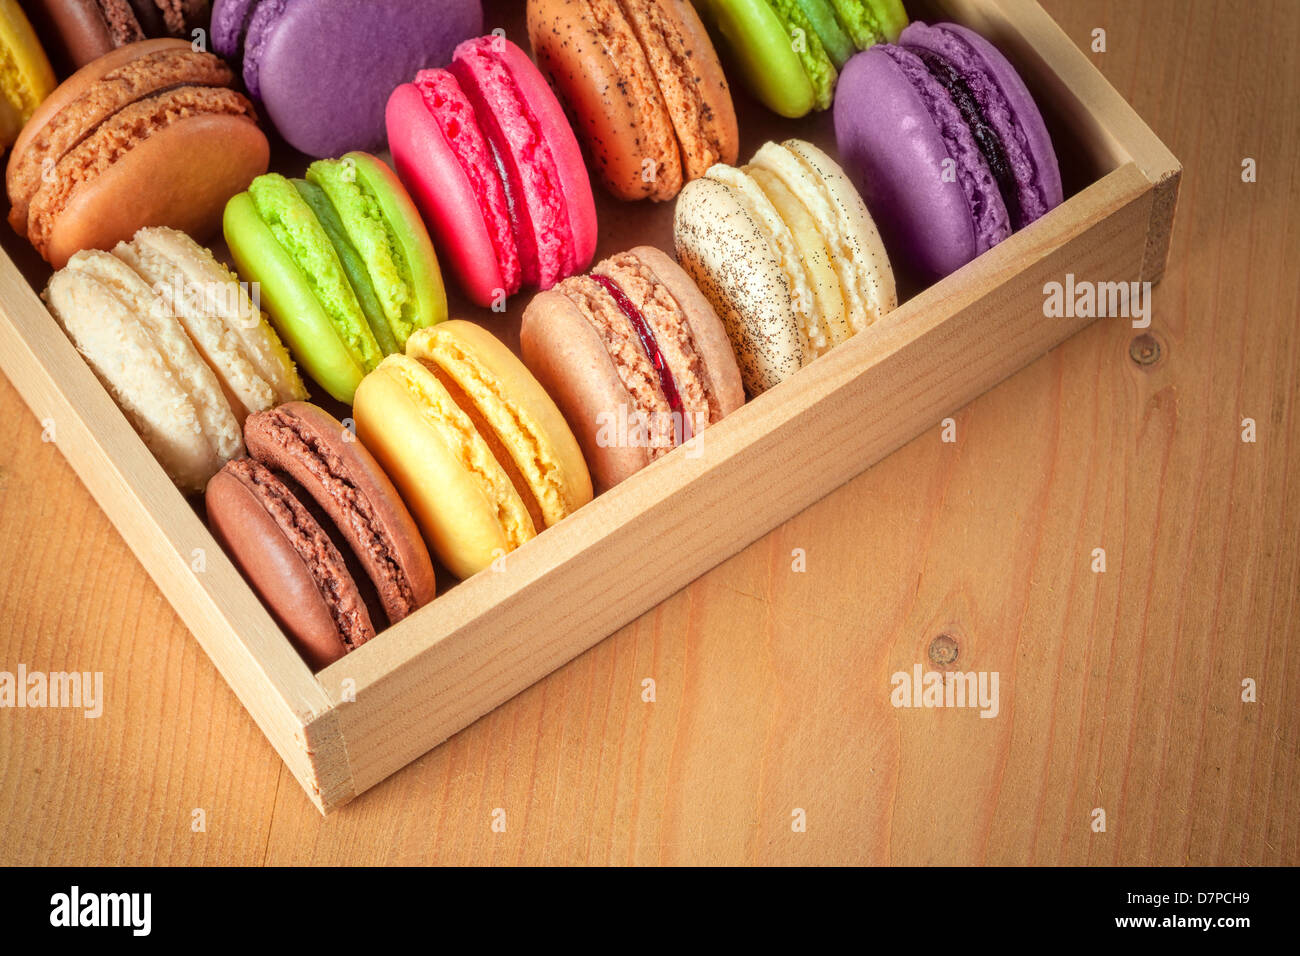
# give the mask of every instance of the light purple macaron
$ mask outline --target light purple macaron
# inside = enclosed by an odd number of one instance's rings
[[[885,238],[892,259],[926,282],[949,274],[1061,203],[1063,196],[1058,161],[1040,112],[1019,74],[993,45],[971,30],[955,24],[928,25],[917,22],[905,28],[897,44],[880,44],[854,56],[841,74],[833,113],[841,160],[856,182]]]
[[[483,32],[481,0],[441,0],[432,5],[426,0],[215,0],[212,21],[213,46],[220,55],[240,62],[246,88],[288,144],[314,157],[333,157],[354,149],[378,151],[385,145],[385,105],[392,90],[419,70],[446,65],[458,43]]]

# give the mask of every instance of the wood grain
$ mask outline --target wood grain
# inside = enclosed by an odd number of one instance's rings
[[[1095,26],[1107,29],[1108,52],[1089,56],[1185,164],[1171,263],[1155,298],[1156,365],[1134,364],[1128,323],[1102,321],[959,412],[955,445],[926,434],[330,818],[320,819],[272,750],[8,383],[0,389],[13,428],[0,460],[0,668],[103,669],[112,705],[94,722],[68,711],[0,711],[0,862],[177,863],[594,863],[781,862],[1300,863],[1296,709],[1286,695],[1300,676],[1295,640],[1300,569],[1296,315],[1300,313],[1297,134],[1299,15],[1287,3],[1259,4],[1243,19],[1227,3],[1046,1],[1048,10],[1084,50]],[[958,668],[1001,673],[1001,714],[988,721],[969,711],[896,710],[888,704],[889,675],[921,661],[940,632],[959,642]],[[1240,182],[1244,156],[1258,159],[1259,183]],[[1242,678],[1258,681],[1259,702],[1241,703]],[[1092,548],[1107,548],[1107,573],[1091,573]],[[1256,419],[1258,442],[1240,441],[1245,416]],[[791,832],[792,809],[807,811],[807,833]],[[1105,834],[1088,826],[1095,807],[1107,812]],[[192,809],[206,809],[206,832],[191,831]],[[793,549],[806,551],[807,571],[791,571]],[[505,810],[506,832],[491,830],[495,809]],[[655,702],[642,701],[644,679],[655,680]]]

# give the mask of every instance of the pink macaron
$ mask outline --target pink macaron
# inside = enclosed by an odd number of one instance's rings
[[[566,277],[583,272],[593,260],[598,236],[593,194],[579,145],[561,107],[541,74],[522,50],[504,37],[492,35],[466,41],[456,49],[449,69],[423,70],[392,93],[386,109],[387,133],[396,169],[424,215],[442,255],[476,305],[501,307],[505,298],[526,286],[547,290]]]

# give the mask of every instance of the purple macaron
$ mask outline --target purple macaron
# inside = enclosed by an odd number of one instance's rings
[[[928,25],[917,22],[904,29],[897,44],[879,44],[851,58],[840,77],[834,108],[835,131],[842,161],[859,187],[888,244],[891,259],[906,265],[923,281],[932,281],[951,273],[1061,203],[1063,196],[1058,161],[1042,116],[1022,79],[1001,53],[983,37],[954,23]]]
[[[446,65],[457,44],[483,32],[481,0],[439,0],[435,16],[427,0],[215,0],[211,26],[213,46],[218,54],[241,63],[245,86],[286,141],[300,151],[315,157],[333,157],[354,149],[379,152],[385,145],[385,105],[392,90],[420,70]]]

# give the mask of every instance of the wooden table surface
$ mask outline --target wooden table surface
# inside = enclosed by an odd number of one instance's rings
[[[1243,864],[1300,862],[1300,479],[1300,319],[1300,8],[1289,0],[1240,4],[1202,0],[1045,0],[1046,7],[1084,50],[1102,27],[1108,51],[1089,56],[1185,164],[1171,266],[1154,299],[1155,363],[1135,362],[1130,323],[1103,319],[958,414],[955,444],[928,433],[328,819],[318,814],[7,381],[0,379],[0,410],[13,431],[0,452],[0,670],[102,670],[107,706],[98,720],[67,710],[0,710],[0,863],[132,864],[561,863],[936,863]],[[929,662],[938,635],[956,641],[956,670],[999,673],[999,711],[893,708],[890,675]],[[1257,183],[1242,182],[1244,158],[1256,159]],[[791,569],[794,549],[806,552],[806,571]],[[1244,418],[1254,419],[1255,442],[1242,441]],[[1094,548],[1105,549],[1105,573],[1094,572]],[[655,701],[643,701],[644,679],[655,680]]]

